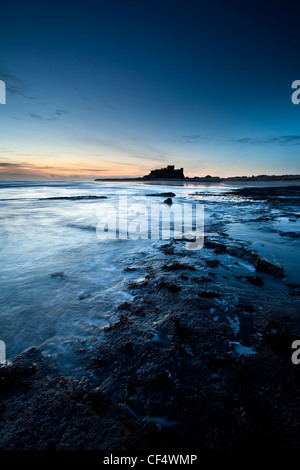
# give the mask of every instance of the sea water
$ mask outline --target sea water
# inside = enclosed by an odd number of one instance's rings
[[[253,219],[267,209],[263,202],[251,201],[234,196],[223,195],[237,186],[176,184],[163,185],[113,182],[0,182],[0,340],[5,342],[7,359],[12,357],[33,346],[38,347],[45,353],[53,355],[61,365],[64,372],[76,373],[76,359],[73,352],[101,337],[102,328],[113,320],[118,305],[131,299],[132,294],[128,288],[128,281],[137,280],[143,276],[141,266],[162,255],[157,248],[160,241],[148,239],[126,240],[120,239],[100,240],[97,236],[96,229],[103,205],[108,201],[117,207],[119,196],[127,196],[129,201],[145,204],[162,203],[165,198],[148,195],[173,191],[176,195],[174,203],[204,203],[206,231],[218,235],[220,224],[232,238],[245,241],[256,249],[284,266],[295,280],[299,273],[299,239],[290,239],[279,236],[276,230],[279,226],[292,225],[293,231],[299,230],[299,219],[292,224],[278,216],[275,222],[254,223]],[[139,269],[126,269],[137,265]],[[300,208],[292,208],[295,212]],[[197,255],[201,256],[201,249]]]

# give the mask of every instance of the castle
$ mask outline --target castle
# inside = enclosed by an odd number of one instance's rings
[[[175,165],[169,165],[165,168],[164,168],[153,170],[147,175],[144,176],[143,179],[184,179],[185,177],[184,178],[183,168],[179,169],[175,169]]]

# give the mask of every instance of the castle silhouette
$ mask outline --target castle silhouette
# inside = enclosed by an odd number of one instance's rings
[[[176,179],[184,179],[185,177],[183,172],[183,168],[177,169],[176,170],[174,165],[169,165],[165,168],[157,169],[153,170],[147,175],[144,176],[143,179],[171,179],[169,178]]]

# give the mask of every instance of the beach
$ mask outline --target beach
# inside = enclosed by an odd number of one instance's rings
[[[300,280],[299,276],[300,246],[300,185],[276,182],[267,184],[157,185],[91,182],[87,183],[1,183],[1,215],[3,222],[1,260],[1,340],[5,341],[8,362],[0,368],[1,417],[0,449],[66,449],[180,451],[265,449],[270,450],[299,449],[299,390],[300,368],[292,362],[292,342],[300,338],[299,311]],[[185,239],[154,240],[146,238],[101,240],[97,235],[97,225],[102,216],[111,223],[105,204],[111,203],[116,207],[120,197],[146,206],[163,203],[172,191],[171,204],[200,204],[204,206],[204,243],[201,249],[189,250]]]

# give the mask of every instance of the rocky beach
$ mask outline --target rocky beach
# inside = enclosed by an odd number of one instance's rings
[[[210,212],[206,222],[204,247],[200,250],[187,250],[184,240],[157,241],[150,258],[138,250],[128,251],[122,265],[124,297],[113,291],[116,301],[106,322],[91,325],[92,334],[76,342],[76,360],[82,368],[80,373],[64,372],[54,355],[38,343],[11,358],[0,369],[0,448],[8,450],[107,450],[183,452],[230,450],[299,450],[299,414],[300,366],[291,361],[293,341],[300,339],[299,311],[300,301],[299,265],[296,261],[299,251],[300,186],[283,186],[260,187],[252,186],[218,190],[216,204],[214,192],[192,187],[182,197],[195,201],[204,201]],[[63,284],[67,275],[60,271],[51,281]],[[83,303],[90,301],[91,295],[85,292],[78,301],[84,310]],[[227,207],[237,207],[234,216],[228,216]],[[171,201],[175,202],[178,192],[174,186]],[[81,197],[77,203],[72,195],[74,204],[89,204]],[[281,263],[276,253],[288,253]],[[275,239],[278,244],[276,251],[272,244]]]

